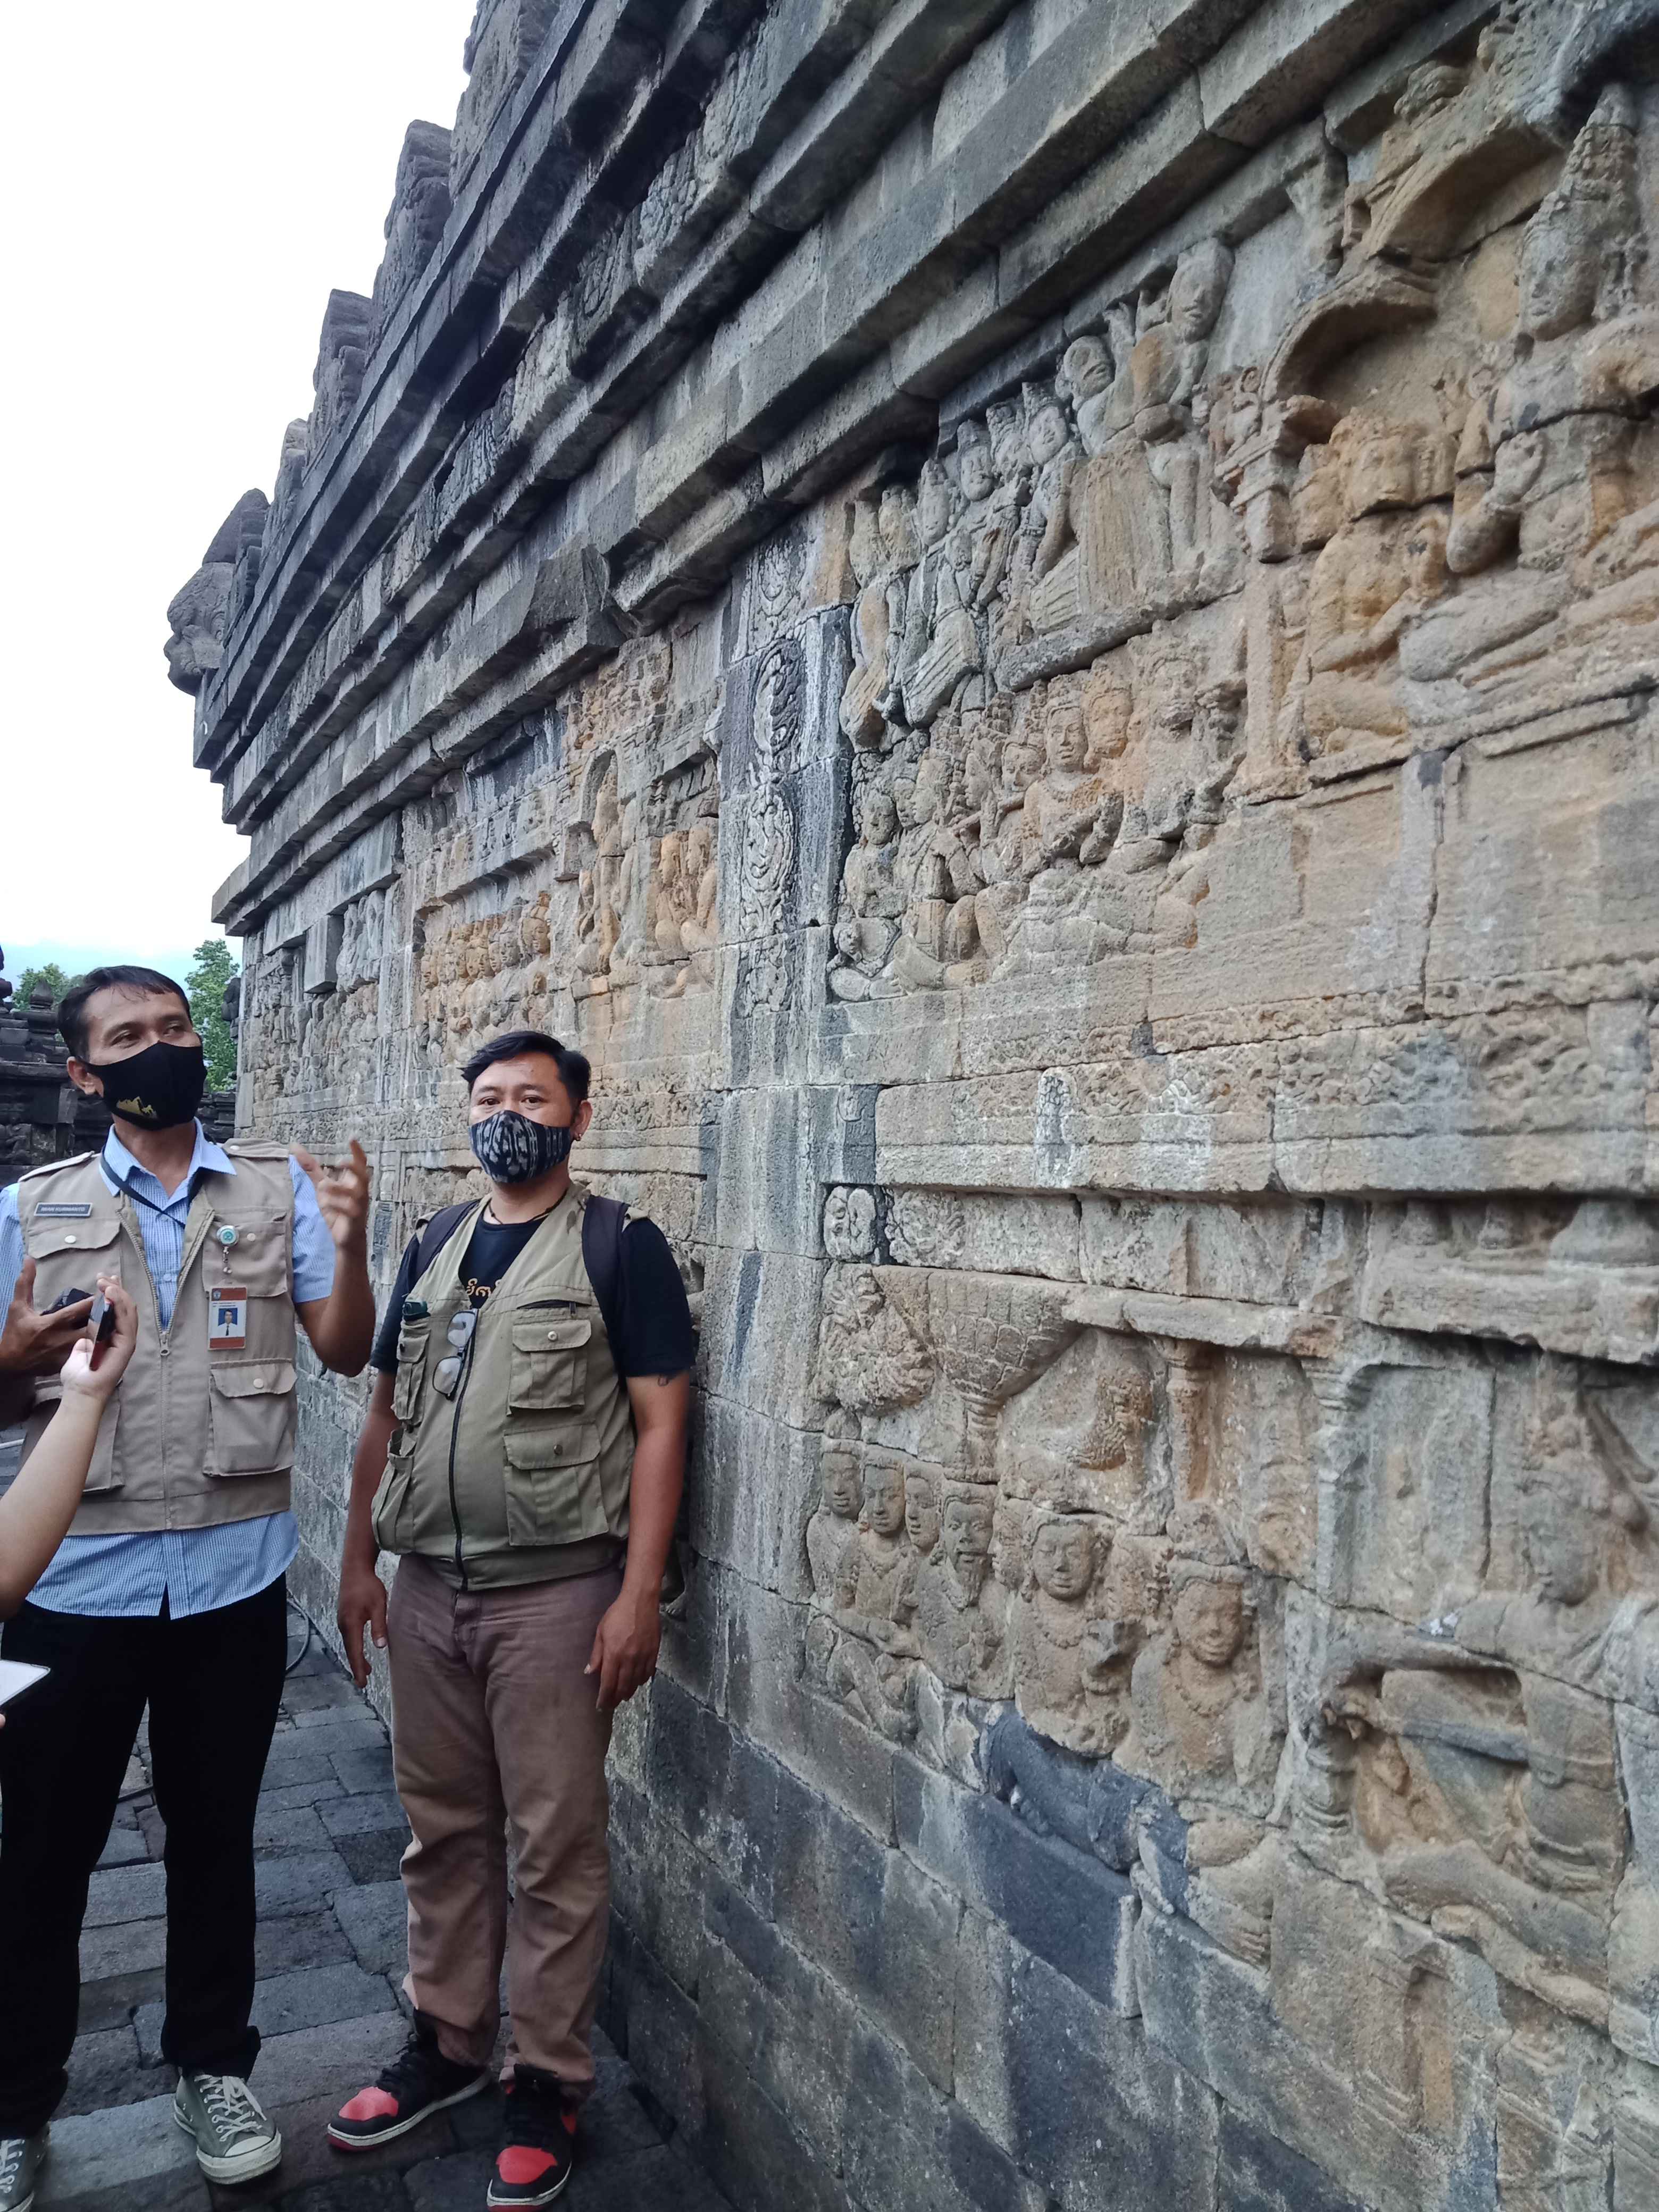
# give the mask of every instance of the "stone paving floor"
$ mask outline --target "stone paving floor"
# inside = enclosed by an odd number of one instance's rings
[[[264,2181],[232,2191],[207,2185],[194,2164],[192,2145],[170,2120],[173,2071],[159,2060],[164,1948],[163,1828],[149,1793],[142,1741],[92,1892],[83,1940],[80,2029],[37,2204],[60,2212],[223,2212],[231,2206],[278,2206],[282,2212],[441,2212],[483,2207],[501,2102],[494,2091],[442,2114],[384,2150],[347,2157],[329,2147],[323,2130],[331,2111],[400,2045],[406,2032],[398,1986],[406,1964],[403,1895],[397,1869],[408,1832],[392,1784],[390,1750],[382,1724],[331,1656],[313,1641],[291,1673],[264,1783],[257,1832],[259,1923],[255,2016],[264,2040],[253,2084],[284,2135],[283,2166]],[[601,2040],[598,2091],[583,2110],[575,2172],[561,2203],[581,2212],[727,2212],[725,2199],[668,2138],[671,2125],[650,2110],[625,2063]]]

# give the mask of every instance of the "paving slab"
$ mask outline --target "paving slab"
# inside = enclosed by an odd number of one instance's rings
[[[60,2204],[89,2193],[130,2190],[137,2184],[166,2175],[179,2175],[187,2185],[201,2184],[191,2141],[174,2124],[171,2093],[139,2102],[71,2117],[52,2124],[51,2152],[36,2201],[43,2204]]]
[[[77,2035],[72,2048],[68,2067],[69,2082],[60,2110],[65,2117],[94,2112],[105,2107],[137,2103],[172,2087],[172,2081],[151,2078],[131,2022]],[[159,2047],[151,2063],[160,2061]]]
[[[331,1767],[318,1777],[298,1780],[267,1773],[258,1800],[260,1810],[295,1806],[307,1806],[340,1798],[345,1794]]]
[[[389,1744],[373,1748],[343,1747],[332,1753],[331,1763],[335,1773],[347,1792],[383,1792],[393,1786],[392,1757]],[[313,1739],[307,1737],[301,1740],[308,1742]]]
[[[353,1961],[349,1960],[276,1974],[256,1982],[252,2018],[265,2041],[298,2031],[379,2013],[397,2012],[397,2000],[384,1977],[366,1972]],[[159,2062],[164,2004],[158,2002],[142,2006],[134,2018],[140,2052],[148,2063]]]
[[[376,1884],[398,1878],[402,1857],[409,1840],[408,1830],[379,1827],[354,1834],[337,1834],[333,1840],[333,1847],[350,1869],[355,1881],[361,1885]]]
[[[99,1870],[149,1861],[150,1855],[148,1839],[136,1821],[130,1826],[117,1826],[112,1828],[97,1863]]]
[[[80,1953],[82,1984],[102,1983],[112,1977],[152,1970],[164,1966],[166,1949],[165,1918],[158,1917],[83,1928]]]
[[[320,1819],[316,1805],[270,1806],[262,1799],[255,1814],[254,1840],[256,1850],[287,1850],[307,1849],[319,1850],[330,1849],[330,1837]]]
[[[256,1931],[255,1953],[256,1976],[262,1979],[304,1967],[351,1960],[352,1949],[333,1911],[325,1903],[313,1912],[284,1916],[262,1924]]]
[[[371,2079],[406,2040],[409,2026],[398,2010],[377,2012],[301,2031],[264,2037],[252,2081],[261,2100],[274,2106],[329,2094],[348,2095],[352,2087]]]
[[[165,1870],[159,1863],[97,1872],[91,1876],[85,1925],[90,1928],[106,1927],[155,1917],[165,1911]]]
[[[386,1827],[408,1832],[408,1818],[394,1790],[342,1796],[317,1807],[320,1823],[331,1836],[339,1837]]]
[[[370,1972],[403,1973],[407,1965],[407,1905],[401,1881],[388,1881],[338,1891],[332,1899],[333,1909],[360,1965]]]
[[[316,1853],[260,1856],[256,1866],[256,1897],[258,1911],[263,1918],[270,1918],[289,1913],[313,1911],[326,1901],[329,1893],[351,1884],[354,1878],[344,1861],[332,1850]]]
[[[82,1979],[77,2017],[77,2033],[84,2034],[129,2022],[141,2005],[160,2001],[164,1992],[164,1969],[159,1965],[143,1970],[112,1974],[100,1980]]]

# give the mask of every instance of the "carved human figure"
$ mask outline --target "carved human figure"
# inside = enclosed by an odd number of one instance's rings
[[[1089,772],[1089,733],[1083,697],[1073,692],[1048,691],[1042,717],[1045,744],[1044,771],[1026,789],[1022,811],[1021,871],[1028,880],[1053,867],[1073,873],[1109,801],[1099,779]]]
[[[1012,570],[1013,596],[1029,631],[1047,635],[1072,627],[1085,601],[1079,573],[1079,549],[1072,494],[1073,482],[1084,458],[1061,397],[1053,384],[1027,384],[1023,388],[1026,445],[1035,471]]]
[[[1094,459],[1104,453],[1113,437],[1133,423],[1136,404],[1128,346],[1123,346],[1121,361],[1115,363],[1113,352],[1101,337],[1089,335],[1073,341],[1062,357],[1056,388],[1070,401],[1084,454]]]
[[[890,484],[882,491],[878,509],[878,525],[882,550],[883,584],[887,609],[886,678],[874,704],[884,721],[902,726],[904,721],[903,659],[912,574],[921,556],[915,495],[903,485]]]
[[[853,666],[843,690],[838,717],[842,731],[856,748],[878,747],[888,726],[878,702],[891,683],[893,637],[887,556],[879,525],[879,501],[867,493],[853,502],[848,556],[859,589],[852,609],[850,627]]]
[[[1402,652],[1402,667],[1421,689],[1420,712],[1430,720],[1467,709],[1461,675],[1487,687],[1508,678],[1536,686],[1526,672],[1593,633],[1595,612],[1577,609],[1575,635],[1564,638],[1555,620],[1577,587],[1616,587],[1620,617],[1630,619],[1631,580],[1648,577],[1659,562],[1659,501],[1632,513],[1632,458],[1642,409],[1659,384],[1659,317],[1635,304],[1632,272],[1644,251],[1634,104],[1626,88],[1607,88],[1574,142],[1559,182],[1522,234],[1514,362],[1492,392],[1472,406],[1457,453],[1457,494],[1445,559],[1455,576],[1475,579],[1515,552],[1520,572],[1461,592],[1414,634]],[[1659,583],[1646,587],[1649,602],[1659,605]]]
[[[995,788],[987,792],[981,802],[978,856],[985,886],[975,897],[975,930],[987,966],[995,973],[1007,957],[1010,932],[1024,896],[1024,843],[1025,795],[1041,771],[1043,754],[1030,733],[1029,723],[1024,730],[1009,732],[1002,744]]]
[[[861,1186],[836,1186],[829,1191],[825,1201],[823,1226],[823,1247],[830,1258],[848,1262],[869,1258],[874,1248],[875,1194]]]
[[[1027,1582],[1019,1603],[1014,1666],[1019,1708],[1035,1729],[1073,1749],[1097,1753],[1110,1751],[1121,1731],[1121,1716],[1093,1692],[1103,1679],[1102,1656],[1091,1642],[1089,1603],[1097,1568],[1096,1536],[1088,1521],[1049,1514],[1038,1521],[1029,1540]]]
[[[1243,1572],[1237,1569],[1199,1567],[1188,1563],[1175,1570],[1176,1593],[1169,1627],[1153,1638],[1135,1662],[1131,1680],[1132,1730],[1116,1755],[1132,1771],[1148,1774],[1177,1798],[1200,1797],[1241,1811],[1267,1811],[1279,1749],[1249,1640]]]
[[[899,823],[893,796],[883,787],[873,783],[866,789],[860,809],[859,836],[844,864],[834,934],[836,949],[829,977],[831,991],[850,1000],[890,994],[896,989],[886,973],[904,910],[905,898],[896,878]]]
[[[872,1456],[866,1466],[862,1506],[855,1533],[842,1558],[835,1588],[835,1613],[842,1632],[829,1671],[831,1686],[849,1708],[889,1739],[903,1741],[915,1732],[914,1671],[903,1613],[903,1578],[910,1551],[902,1534],[905,1523],[905,1478],[897,1462]]]
[[[1307,598],[1304,671],[1291,693],[1290,713],[1299,717],[1310,752],[1336,753],[1370,737],[1398,735],[1408,727],[1408,705],[1400,684],[1400,646],[1409,628],[1433,608],[1445,589],[1446,518],[1442,508],[1426,503],[1442,488],[1430,434],[1362,410],[1342,419],[1329,441],[1340,465],[1345,522],[1318,555]]]
[[[915,728],[928,727],[943,706],[957,695],[981,663],[978,634],[962,596],[952,530],[957,501],[945,465],[935,458],[924,464],[918,481],[915,513],[921,544],[921,560],[910,580],[907,600],[905,632],[899,658],[905,720]]]
[[[682,932],[690,910],[689,887],[684,872],[683,843],[678,833],[669,832],[660,841],[651,890],[649,933],[654,955],[659,960],[678,963],[684,954]]]
[[[805,1534],[809,1568],[817,1601],[825,1608],[834,1607],[841,1569],[855,1535],[862,1500],[862,1468],[854,1419],[841,1414],[830,1418],[844,1424],[843,1432],[826,1433],[820,1455],[821,1501],[808,1522]]]
[[[1224,512],[1211,492],[1209,440],[1194,411],[1207,364],[1209,342],[1224,298],[1232,268],[1232,252],[1221,240],[1210,238],[1180,256],[1169,290],[1165,316],[1138,338],[1130,361],[1135,401],[1134,428],[1146,447],[1151,475],[1166,495],[1170,566],[1178,580],[1194,583],[1206,556],[1224,557],[1232,552],[1232,536]]]
[[[995,1493],[960,1488],[948,1491],[940,1507],[930,1482],[909,1517],[915,1563],[903,1599],[921,1656],[943,1683],[981,1697],[1006,1697],[1012,1691],[1012,1659],[1007,1626],[1007,1593],[990,1575]]]

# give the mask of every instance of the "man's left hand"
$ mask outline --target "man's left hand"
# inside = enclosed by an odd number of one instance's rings
[[[586,1674],[599,1676],[599,1710],[607,1711],[629,1699],[654,1674],[660,1638],[658,1594],[655,1589],[638,1600],[625,1591],[600,1620]]]
[[[328,1169],[300,1146],[291,1147],[294,1156],[313,1185],[320,1213],[337,1250],[361,1248],[366,1242],[371,1177],[369,1163],[361,1144],[355,1138],[350,1140],[350,1162]]]

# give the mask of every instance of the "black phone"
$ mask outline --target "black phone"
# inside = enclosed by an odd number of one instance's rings
[[[75,1304],[94,1299],[95,1294],[78,1288],[71,1288],[64,1291],[46,1308],[43,1310],[44,1315],[50,1316]]]
[[[94,1299],[88,1322],[88,1331],[96,1345],[101,1346],[110,1341],[114,1333],[116,1323],[115,1311],[109,1300],[100,1292]]]

